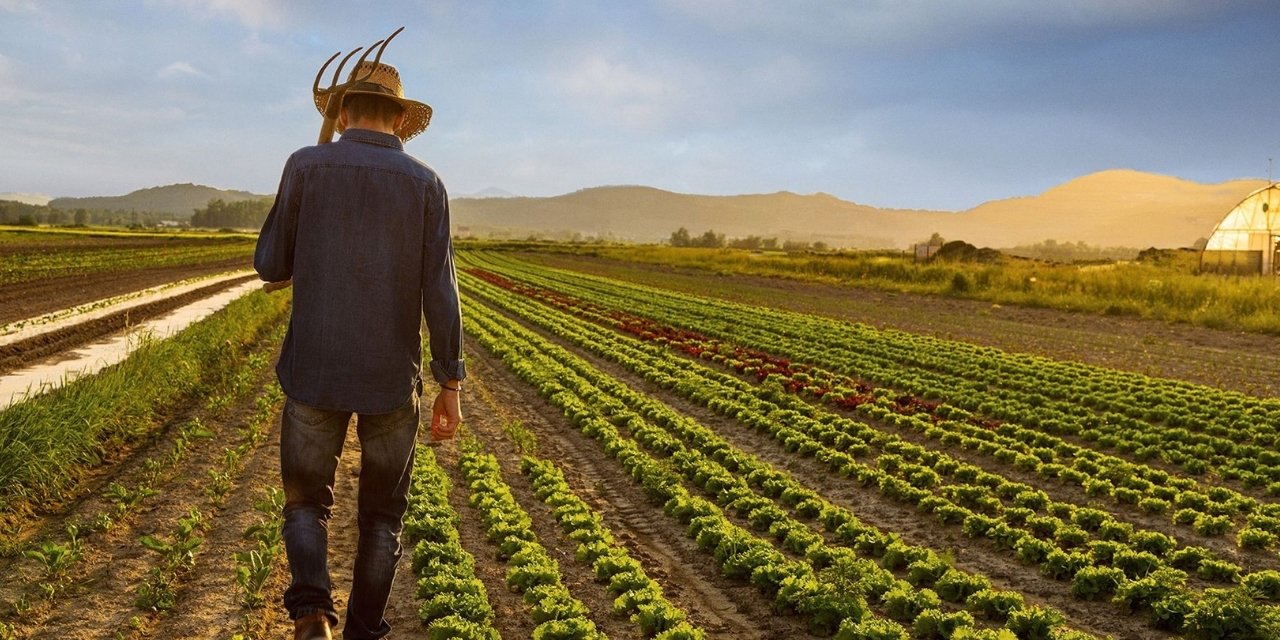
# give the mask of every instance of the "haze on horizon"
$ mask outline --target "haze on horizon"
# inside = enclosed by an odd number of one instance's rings
[[[407,148],[438,169],[453,194],[495,188],[540,197],[605,184],[639,184],[686,193],[828,192],[840,198],[883,207],[962,210],[988,200],[1035,193],[1085,173],[1127,167],[1209,183],[1265,175],[1280,144],[1273,122],[1280,93],[1270,73],[1277,65],[1280,16],[1263,1],[1101,0],[1050,3],[1028,0],[849,2],[734,0],[632,2],[387,2],[373,12],[336,2],[292,3],[279,0],[149,0],[133,3],[0,0],[0,191],[64,196],[115,195],[154,185],[190,182],[270,194],[288,153],[314,141],[320,122],[310,100],[310,78],[331,53],[375,40],[405,24],[387,57],[404,75],[408,94],[435,107],[433,124]]]

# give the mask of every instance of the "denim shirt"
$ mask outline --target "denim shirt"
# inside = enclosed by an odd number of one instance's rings
[[[370,414],[389,413],[404,404],[413,392],[421,393],[421,320],[424,316],[429,334],[431,376],[438,382],[466,377],[462,357],[462,325],[451,241],[447,192],[434,170],[406,153],[396,135],[351,128],[337,142],[303,148],[292,154],[285,165],[279,189],[256,245],[255,268],[264,281],[294,280],[292,315],[276,370],[283,390],[291,399],[320,408]]]

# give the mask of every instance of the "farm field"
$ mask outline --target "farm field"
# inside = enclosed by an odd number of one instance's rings
[[[1,227],[0,232],[0,325],[101,299],[180,280],[251,267],[255,238],[243,234],[181,233],[133,233],[113,231],[33,230],[16,227]]]
[[[1280,402],[1174,369],[1159,357],[1126,368],[1104,367],[1103,347],[1074,358],[1044,353],[1111,321],[1047,332],[1049,346],[1032,356],[1021,335],[978,335],[998,324],[964,323],[961,308],[947,307],[934,324],[905,312],[906,305],[862,300],[834,310],[817,291],[779,297],[766,281],[658,271],[573,258],[465,250],[458,253],[468,372],[462,437],[441,448],[420,447],[400,569],[387,617],[399,638],[945,638],[1020,639],[1275,638],[1280,592],[1280,454],[1275,453]],[[276,638],[290,632],[278,600],[288,579],[279,533],[278,416],[283,398],[271,370],[288,317],[288,294],[254,292],[167,340],[145,346],[116,366],[0,413],[0,638]],[[356,546],[353,504],[360,451],[352,432],[340,462],[330,557],[341,612]]]

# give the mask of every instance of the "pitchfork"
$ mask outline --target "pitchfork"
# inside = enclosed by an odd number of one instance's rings
[[[352,86],[368,80],[377,66],[387,46],[405,27],[401,27],[384,40],[379,40],[366,49],[358,47],[344,57],[334,72],[329,87],[321,89],[320,82],[328,66],[341,55],[341,51],[337,52],[326,61],[318,73],[313,84],[313,91],[318,103],[320,97],[325,97],[324,117],[317,144],[325,144],[331,142],[345,92]],[[377,52],[372,65],[367,73],[342,83],[338,82],[342,71],[349,60],[363,49],[364,53],[358,60],[355,69],[359,69],[363,65],[370,54],[377,48]]]

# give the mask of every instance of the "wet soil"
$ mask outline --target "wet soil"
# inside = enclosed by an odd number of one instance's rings
[[[72,349],[101,337],[120,331],[130,326],[161,315],[185,305],[212,295],[255,278],[252,274],[207,286],[176,296],[146,304],[6,345],[0,346],[0,375],[22,368],[26,364],[40,360],[48,356]]]

